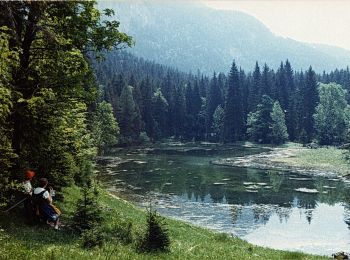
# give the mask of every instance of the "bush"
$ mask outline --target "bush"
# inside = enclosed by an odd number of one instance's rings
[[[106,238],[104,233],[99,229],[95,227],[94,228],[87,230],[84,231],[81,236],[81,246],[84,248],[90,249],[99,246],[97,247],[102,247]]]
[[[165,251],[169,251],[170,245],[170,241],[168,231],[165,225],[163,218],[156,213],[158,212],[150,210],[148,211],[147,222],[147,230],[140,242],[138,246],[140,251],[145,252]]]
[[[92,189],[86,186],[82,188],[82,192],[83,198],[78,200],[76,206],[76,211],[73,217],[73,226],[78,232],[83,233],[87,230],[91,230],[97,227],[102,221],[101,209],[100,209],[97,198],[98,198],[98,194],[97,190],[92,191]]]
[[[139,136],[139,140],[141,144],[149,143],[150,142],[150,138],[148,136],[146,132],[141,132]]]
[[[114,236],[117,240],[123,244],[128,244],[132,243],[132,223],[129,221],[123,221],[115,224],[112,230],[112,236]]]

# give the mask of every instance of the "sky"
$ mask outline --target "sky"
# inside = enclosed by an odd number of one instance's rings
[[[281,36],[291,38],[300,41],[312,43],[322,43],[341,47],[350,50],[350,0],[297,0],[293,1],[287,0],[233,0],[229,1],[203,1],[207,6],[219,9],[230,9],[242,11],[254,16],[262,22],[274,33]]]

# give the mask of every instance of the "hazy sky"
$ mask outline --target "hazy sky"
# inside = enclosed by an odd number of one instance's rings
[[[266,0],[248,0],[244,1],[236,0],[230,1],[204,1],[208,6],[220,9],[233,9],[243,11],[254,16],[264,23],[271,31],[278,35],[305,42],[322,43],[338,46],[350,50],[350,0],[335,1],[323,0],[299,0],[295,1],[283,0],[264,1]]]

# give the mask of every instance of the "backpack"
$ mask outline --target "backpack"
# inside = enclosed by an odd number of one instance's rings
[[[47,202],[45,198],[44,199],[43,194],[47,191],[45,190],[37,194],[33,194],[35,193],[33,191],[32,198],[32,203],[34,206],[38,206],[42,205],[42,204]]]
[[[34,220],[36,223],[40,223],[42,219],[41,215],[40,214],[40,207],[45,203],[47,203],[46,199],[43,198],[43,194],[47,191],[45,190],[37,194],[33,194],[35,193],[33,192],[31,200],[33,206],[34,214]]]

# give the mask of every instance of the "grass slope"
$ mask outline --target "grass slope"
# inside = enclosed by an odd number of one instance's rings
[[[322,257],[293,252],[289,252],[264,248],[252,245],[238,238],[232,238],[224,234],[215,233],[205,229],[171,219],[166,220],[170,235],[171,243],[171,251],[167,253],[145,254],[137,253],[134,243],[125,245],[112,238],[101,248],[86,250],[81,248],[79,237],[68,229],[57,232],[50,228],[42,226],[31,227],[23,224],[23,218],[18,214],[13,213],[9,215],[0,214],[0,259],[65,259],[171,259],[285,259],[323,259]],[[131,221],[133,224],[132,228],[134,237],[141,233],[146,224],[146,213],[129,203],[101,190],[100,200],[105,220],[102,228],[113,237],[113,226],[121,222]],[[65,190],[65,201],[59,204],[65,216],[70,216],[74,209],[75,202],[79,195],[79,190],[74,187]],[[69,222],[69,218],[65,217],[64,222]]]

